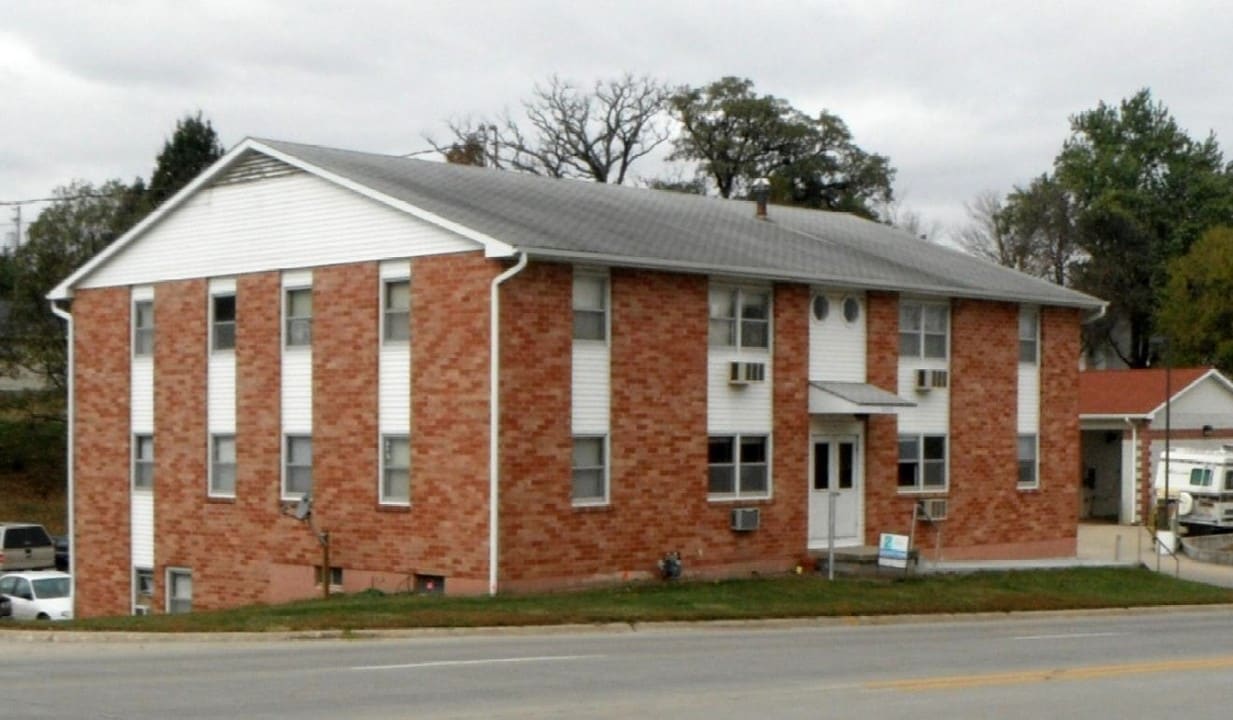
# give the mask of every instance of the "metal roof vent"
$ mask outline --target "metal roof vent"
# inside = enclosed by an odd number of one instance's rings
[[[756,217],[762,219],[767,219],[767,205],[770,192],[770,183],[767,178],[763,177],[755,180],[751,186],[751,194],[756,202]]]

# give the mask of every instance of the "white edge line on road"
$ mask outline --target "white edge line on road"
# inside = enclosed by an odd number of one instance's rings
[[[567,655],[565,656],[542,656],[478,659],[470,660],[433,661],[425,662],[387,665],[355,666],[349,669],[356,671],[407,669],[476,665],[510,663],[564,661],[605,657],[601,655]]]
[[[1035,640],[1074,639],[1102,637],[1109,637],[1120,636],[1130,634],[1125,632],[1098,632],[1094,633],[1082,633],[1054,634],[1023,636],[1018,636],[1011,638],[1016,641]]]

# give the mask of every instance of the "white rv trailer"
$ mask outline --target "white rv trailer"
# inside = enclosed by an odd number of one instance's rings
[[[1168,496],[1176,501],[1178,522],[1185,525],[1197,525],[1219,528],[1233,528],[1233,445],[1225,445],[1219,449],[1200,449],[1175,447],[1161,454],[1154,484],[1157,498],[1163,498],[1165,493],[1166,458],[1168,470]]]

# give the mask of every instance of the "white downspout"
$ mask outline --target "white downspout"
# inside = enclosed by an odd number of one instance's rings
[[[529,257],[522,251],[516,264],[492,280],[490,291],[490,401],[489,515],[489,595],[496,595],[498,580],[499,518],[499,447],[500,413],[499,381],[500,377],[500,315],[499,286],[525,268]]]
[[[1130,521],[1132,524],[1138,521],[1140,513],[1140,506],[1139,489],[1137,483],[1137,476],[1139,452],[1138,448],[1137,425],[1132,421],[1130,417],[1125,417],[1124,422],[1129,425],[1132,431],[1130,480],[1131,492],[1131,504]]]
[[[66,391],[67,395],[66,412],[66,460],[67,528],[68,548],[70,563],[74,563],[77,557],[75,550],[74,499],[75,490],[74,481],[74,441],[75,411],[74,378],[75,374],[74,361],[74,326],[72,314],[61,308],[55,300],[50,300],[51,311],[66,322],[67,329],[66,376]],[[72,600],[73,617],[77,617],[75,583],[76,573],[70,564],[70,596]]]

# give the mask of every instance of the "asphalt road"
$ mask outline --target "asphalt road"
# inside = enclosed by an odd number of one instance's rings
[[[674,628],[367,640],[108,642],[25,642],[0,633],[0,717],[29,718],[348,718],[799,718],[1140,718],[1166,714],[1191,720],[1231,717],[1233,708],[1233,609],[1088,615],[1060,615],[877,625],[819,625]]]

